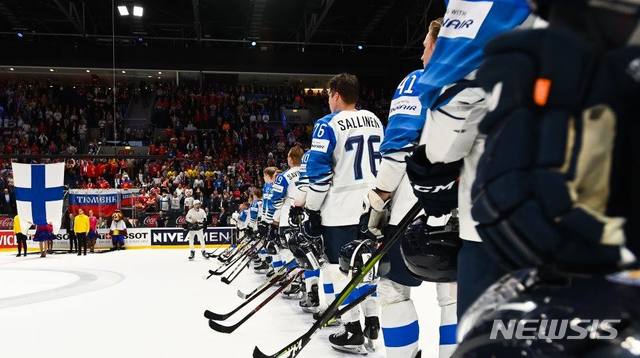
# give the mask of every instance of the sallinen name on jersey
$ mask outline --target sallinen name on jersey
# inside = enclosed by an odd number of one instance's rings
[[[359,115],[355,117],[350,117],[338,120],[337,121],[340,130],[354,129],[363,127],[380,128],[380,123],[376,118],[367,116],[360,117]]]

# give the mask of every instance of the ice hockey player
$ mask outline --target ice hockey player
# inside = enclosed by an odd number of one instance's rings
[[[206,220],[207,216],[205,211],[201,207],[201,203],[198,199],[193,201],[193,206],[187,213],[185,218],[187,230],[187,239],[189,243],[190,255],[188,260],[193,260],[195,256],[194,241],[197,236],[199,238],[202,256],[206,259],[210,257],[206,254],[205,247],[204,229],[206,225]]]
[[[232,214],[230,221],[232,225],[236,226],[239,232],[238,239],[240,240],[244,238],[246,234],[249,218],[248,220],[249,215],[246,203],[241,203],[239,206],[237,211]]]
[[[300,165],[301,159],[304,152],[299,143],[290,149],[287,158],[289,168],[283,172],[277,175],[272,185],[272,195],[271,200],[273,205],[273,209],[267,210],[267,217],[266,221],[271,223],[270,232],[271,239],[276,241],[279,247],[286,230],[289,228],[289,214],[291,207],[294,203],[294,199],[298,196],[298,190],[297,183],[299,179]],[[273,256],[271,265],[274,270],[278,269],[294,258],[288,249],[280,247],[277,254]],[[302,290],[302,285],[295,280],[288,289],[282,292],[285,297],[296,297]]]
[[[369,192],[367,199],[373,210],[369,226],[375,230],[377,217],[392,194],[391,215],[385,235],[393,234],[395,227],[415,201],[409,180],[413,179],[413,193],[420,201],[427,215],[431,217],[446,215],[457,207],[458,192],[456,181],[460,171],[461,160],[467,152],[457,148],[456,138],[476,138],[473,128],[485,113],[483,93],[473,81],[473,72],[481,60],[481,44],[490,38],[519,24],[527,17],[528,9],[517,11],[520,7],[507,3],[494,3],[485,14],[477,18],[474,27],[477,36],[469,38],[463,27],[454,26],[460,14],[471,13],[478,5],[471,2],[449,2],[443,22],[432,22],[424,44],[425,49],[422,59],[425,69],[413,72],[402,81],[395,94],[391,106],[389,123],[381,149],[384,157],[377,179],[375,190]],[[382,325],[388,357],[410,357],[418,354],[418,323],[409,288],[419,284],[409,273],[401,257],[399,243],[389,253],[391,268],[387,277],[380,282],[379,293],[382,303]],[[441,308],[439,357],[449,357],[455,349],[457,320],[457,286],[455,282],[439,282],[437,286],[438,303]],[[408,152],[419,153],[404,161]],[[394,342],[394,337],[412,337]],[[455,256],[447,262],[456,263]],[[398,335],[399,329],[403,329],[404,335]],[[424,144],[431,150],[426,153]],[[403,176],[405,169],[410,176]],[[424,145],[416,147],[417,142]]]
[[[378,232],[386,204],[391,198],[391,216],[384,232],[387,237],[395,233],[397,224],[408,210],[417,200],[413,194],[407,176],[405,158],[415,147],[427,116],[428,106],[420,101],[424,91],[418,81],[424,70],[416,70],[403,79],[396,90],[390,106],[389,120],[381,150],[383,157],[376,180],[375,189],[368,191],[366,200],[374,210],[370,213],[369,227],[371,232]],[[412,276],[403,262],[400,249],[400,241],[388,253],[386,260],[389,260],[390,270],[378,283],[378,292],[381,303],[381,323],[388,357],[415,357],[419,350],[418,343],[419,333],[418,318],[413,302],[410,297],[410,288],[421,285],[421,281]],[[455,348],[455,334],[450,334],[451,329],[455,332],[456,283],[437,283],[438,303],[441,308],[440,327],[440,357],[448,357]],[[442,19],[437,19],[431,22],[423,44],[424,50],[421,58],[423,66],[427,65],[436,47],[436,42],[442,23]],[[430,215],[437,216],[449,214],[452,208],[431,208]]]
[[[320,119],[314,125],[310,153],[306,168],[309,184],[306,196],[305,209],[308,219],[303,226],[304,234],[312,238],[323,237],[328,262],[321,270],[325,297],[328,304],[335,300],[335,294],[340,292],[347,283],[347,276],[339,270],[339,252],[341,247],[358,238],[360,217],[362,213],[362,198],[373,184],[381,156],[378,151],[384,136],[382,123],[374,114],[366,110],[355,110],[359,92],[358,79],[353,75],[344,73],[334,76],[329,82],[329,105],[331,113]],[[366,353],[365,340],[360,322],[360,309],[354,308],[346,313],[342,318],[345,323],[343,331],[331,335],[329,339],[333,347],[358,353]],[[366,320],[365,324],[371,324],[374,318],[377,324],[378,307],[375,299],[369,299],[364,303]]]
[[[309,184],[308,177],[306,173],[306,166],[309,158],[310,152],[306,151],[302,157],[300,167],[298,180],[296,184],[298,191],[294,198],[294,202],[289,212],[289,222],[294,225],[302,223],[306,218],[304,211],[304,206],[306,199],[306,195]],[[317,313],[320,307],[319,286],[320,268],[306,268],[303,276],[305,292],[299,304],[302,310],[309,313]],[[324,248],[321,254],[317,255],[318,262],[324,261]]]
[[[460,322],[458,357],[482,357],[489,353],[499,356],[636,357],[640,338],[640,316],[636,304],[640,289],[640,249],[633,209],[637,179],[638,150],[633,127],[640,113],[636,102],[640,95],[640,2],[631,0],[576,1],[535,1],[539,13],[549,19],[549,28],[514,32],[491,41],[485,48],[486,59],[478,73],[477,80],[487,92],[492,107],[478,129],[486,138],[485,150],[479,160],[472,192],[472,216],[478,221],[477,230],[494,264],[514,271],[489,288],[470,308]],[[533,317],[544,317],[547,323],[567,328],[554,331],[533,325],[534,339],[511,339],[499,333],[493,340],[477,339],[490,333],[494,320],[519,322]]]
[[[264,182],[262,190],[262,197],[260,211],[260,217],[261,219],[254,230],[257,230],[258,234],[261,238],[266,239],[269,234],[269,225],[266,221],[267,217],[267,213],[269,210],[273,210],[272,197],[272,188],[273,182],[277,174],[278,170],[276,167],[267,167],[263,169],[263,180]],[[261,273],[265,273],[270,267],[268,262],[265,262],[270,258],[267,254],[266,248],[260,249],[257,257],[254,261],[254,271]]]

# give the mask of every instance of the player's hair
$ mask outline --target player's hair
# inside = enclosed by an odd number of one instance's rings
[[[436,41],[440,31],[443,22],[443,18],[441,17],[430,22],[429,26],[428,27],[428,33],[432,40]]]
[[[289,149],[288,156],[295,165],[300,165],[303,154],[304,156],[304,151],[301,146],[300,143],[295,143],[293,147],[291,147],[290,151]]]
[[[335,93],[339,93],[343,101],[347,104],[354,104],[357,102],[359,93],[359,84],[358,80],[356,76],[348,73],[342,73],[333,77],[329,80],[328,85],[330,92]]]
[[[263,173],[264,176],[268,176],[270,178],[274,177],[276,175],[277,169],[278,168],[271,166],[273,167],[268,167],[264,168]]]
[[[257,197],[259,199],[261,199],[263,195],[262,191],[258,189],[256,189],[253,191],[253,195]]]

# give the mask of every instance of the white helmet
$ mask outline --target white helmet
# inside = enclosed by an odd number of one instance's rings
[[[193,204],[194,206],[199,205],[201,205],[201,201],[199,200],[194,200]]]

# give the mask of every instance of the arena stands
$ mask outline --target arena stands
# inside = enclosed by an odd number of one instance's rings
[[[301,123],[288,123],[281,112],[285,109],[311,111],[314,119],[328,112],[325,92],[306,92],[298,86],[206,84],[202,90],[196,85],[161,82],[151,83],[140,82],[120,86],[116,98],[116,134],[122,144],[135,143],[146,148],[153,159],[66,159],[65,185],[69,189],[85,189],[134,188],[141,189],[131,206],[130,216],[133,224],[140,224],[147,215],[154,215],[156,224],[174,226],[179,214],[161,206],[176,191],[181,199],[181,214],[185,212],[184,191],[193,189],[193,197],[202,201],[210,216],[211,222],[226,226],[226,214],[237,210],[239,203],[246,202],[251,188],[263,186],[261,168],[265,165],[282,167],[286,165],[286,151],[295,143],[308,144],[313,125],[312,120]],[[109,87],[90,84],[67,85],[24,81],[11,83],[0,83],[0,152],[6,155],[51,155],[100,154],[102,147],[114,139],[112,91]],[[12,216],[15,211],[9,159],[0,161],[0,190],[6,191],[6,204],[0,201],[0,214]],[[360,105],[379,113],[382,119],[388,108],[388,94],[364,87]],[[148,122],[144,129],[129,128],[125,125],[130,109],[135,105],[150,109]],[[43,160],[60,161],[66,158]]]

